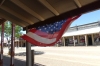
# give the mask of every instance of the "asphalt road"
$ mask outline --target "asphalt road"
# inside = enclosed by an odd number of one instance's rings
[[[100,46],[90,47],[80,46],[78,47],[32,47],[32,49],[34,49],[36,54],[35,55],[35,63],[37,63],[42,64],[37,66],[100,66]],[[14,57],[22,60],[25,60],[25,56],[23,52],[25,52],[25,48],[19,48],[16,50],[15,48],[16,52],[17,53],[21,53],[22,53],[22,54],[18,56],[19,55],[17,54],[17,56]],[[7,51],[6,49],[5,52]]]

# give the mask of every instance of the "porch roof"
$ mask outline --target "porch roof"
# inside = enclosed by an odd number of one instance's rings
[[[82,30],[72,32],[68,32],[64,33],[65,34],[61,37],[73,36],[80,35],[91,34],[96,33],[100,33],[100,27],[97,27],[93,28]]]
[[[0,21],[2,17],[3,18],[7,20],[10,20],[12,22],[25,28],[26,27],[28,27],[30,30],[30,28],[37,27],[37,26],[42,25],[46,23],[52,23],[52,22],[66,18],[80,14],[82,14],[93,10],[98,9],[100,8],[99,3],[100,5],[100,0],[0,0]]]

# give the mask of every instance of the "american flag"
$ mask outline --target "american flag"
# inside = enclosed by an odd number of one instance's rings
[[[70,18],[55,22],[50,24],[46,24],[35,28],[30,29],[28,33],[22,36],[21,37],[25,40],[29,42],[34,45],[39,46],[51,46],[55,44],[61,37],[63,34],[68,28],[72,22],[80,16],[81,15],[73,17]]]

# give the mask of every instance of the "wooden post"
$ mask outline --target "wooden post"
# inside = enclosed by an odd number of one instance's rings
[[[32,60],[31,64],[33,65],[30,66],[34,66],[34,50],[31,50],[31,62]]]
[[[95,45],[94,42],[94,37],[92,33],[92,44]]]
[[[63,37],[63,42],[65,48],[65,37]]]
[[[22,49],[22,40],[20,40],[20,45]]]
[[[75,45],[75,36],[73,36],[73,37],[74,47]]]
[[[10,66],[14,66],[14,47],[15,35],[15,26],[12,22],[12,30],[11,43],[11,47],[10,51],[11,53],[10,54],[11,58],[10,63],[11,61]]]
[[[1,38],[1,42],[0,55],[0,66],[3,66],[3,50],[4,38],[4,23],[2,23],[2,27]]]
[[[86,34],[85,36],[85,41],[86,47],[88,45],[87,36]]]
[[[26,42],[26,66],[31,66],[31,44],[28,42]],[[26,30],[26,34],[28,31],[28,27]]]
[[[78,43],[79,46],[80,42],[80,39],[79,34],[77,38],[79,39],[77,39]]]
[[[21,41],[18,41],[18,49],[20,47],[19,42]]]

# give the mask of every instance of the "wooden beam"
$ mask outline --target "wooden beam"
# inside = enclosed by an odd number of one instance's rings
[[[57,16],[58,15],[60,14],[46,1],[48,0],[39,0],[40,4],[41,3],[46,7]]]
[[[12,2],[23,9],[24,10],[32,15],[38,19],[42,21],[44,21],[44,18],[42,17],[31,9],[22,3],[18,0],[9,0]]]
[[[22,20],[30,24],[35,24],[33,22],[28,19],[17,13],[13,10],[11,10],[11,9],[7,7],[2,5],[0,8],[5,11],[9,13]]]
[[[2,18],[0,18],[0,25],[6,21],[8,21],[6,19]]]
[[[26,25],[22,24],[24,23],[19,22],[16,20],[8,16],[3,13],[0,12],[0,17],[2,17],[13,22],[14,23],[23,27],[26,27]]]
[[[46,24],[52,23],[56,21],[57,21],[68,18],[74,16],[88,12],[98,9],[100,9],[100,0],[98,0],[94,2],[80,8],[75,9],[64,13],[59,15],[60,16],[55,16],[50,18],[46,20],[41,22],[41,21],[32,25],[29,25],[28,28],[29,29],[40,26]],[[26,27],[24,27],[23,30],[26,30]]]
[[[5,1],[6,0],[1,0],[0,2],[0,6],[2,6],[2,5]]]
[[[80,0],[74,0],[74,1],[79,8],[83,7],[82,6],[80,2],[78,1]]]

